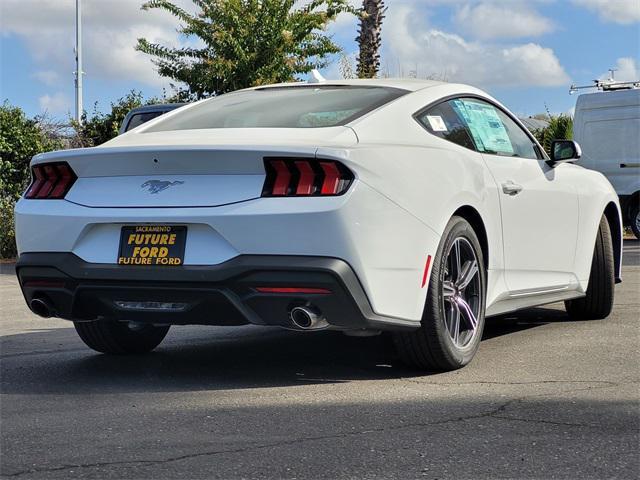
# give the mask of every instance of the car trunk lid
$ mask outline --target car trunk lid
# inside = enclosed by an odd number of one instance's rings
[[[319,145],[335,144],[334,137],[342,137],[341,142],[353,144],[358,141],[352,131],[345,127],[324,129],[310,129],[299,134],[301,129],[235,129],[222,136],[221,130],[190,132],[163,132],[162,138],[155,134],[139,142],[124,141],[127,134],[100,147],[56,152],[35,157],[33,164],[65,160],[79,177],[64,199],[89,207],[211,207],[251,200],[261,196],[265,178],[264,157],[296,157],[313,158]],[[244,137],[246,144],[239,143]],[[137,138],[146,134],[136,134]]]

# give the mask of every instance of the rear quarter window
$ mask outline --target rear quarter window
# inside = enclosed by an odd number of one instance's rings
[[[428,131],[434,135],[459,145],[473,150],[475,147],[469,132],[466,126],[457,113],[454,111],[450,102],[443,102],[417,115],[416,120]]]

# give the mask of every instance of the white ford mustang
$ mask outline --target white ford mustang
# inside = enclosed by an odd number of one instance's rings
[[[172,324],[271,325],[298,330],[336,329],[360,336],[390,330],[401,358],[410,365],[430,369],[457,369],[470,361],[479,347],[485,317],[562,300],[571,318],[605,318],[612,309],[615,282],[620,280],[622,232],[617,194],[602,175],[573,164],[581,152],[573,141],[557,141],[550,159],[532,136],[507,109],[484,92],[465,85],[413,80],[351,80],[310,84],[282,84],[239,91],[185,106],[139,127],[99,147],[42,154],[32,160],[33,181],[16,207],[16,228],[19,257],[16,269],[25,298],[34,313],[72,320],[84,343],[104,353],[135,353],[153,350],[162,340]]]

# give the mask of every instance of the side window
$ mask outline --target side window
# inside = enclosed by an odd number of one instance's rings
[[[416,118],[421,125],[434,135],[470,149],[474,150],[475,146],[468,130],[461,117],[456,113],[452,107],[451,102],[443,102],[419,114]]]
[[[487,102],[472,98],[459,98],[448,102],[453,110],[462,118],[468,129],[478,152],[497,155],[537,159],[542,158],[534,143],[526,132],[501,110]]]

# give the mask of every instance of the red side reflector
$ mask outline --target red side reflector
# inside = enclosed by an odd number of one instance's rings
[[[332,162],[320,162],[320,165],[323,170],[325,174],[325,178],[322,185],[321,190],[321,194],[325,194],[334,195],[338,192],[339,188],[340,180],[340,172],[336,164]]]
[[[256,287],[255,290],[261,293],[288,293],[311,294],[328,294],[332,293],[331,290],[322,288],[315,288],[293,287]]]
[[[315,175],[313,169],[308,161],[296,161],[295,164],[300,174],[300,176],[296,190],[296,195],[311,195],[313,188],[315,179]]]
[[[425,265],[424,270],[421,288],[424,288],[427,282],[429,270],[430,268],[432,256],[428,254]]]

